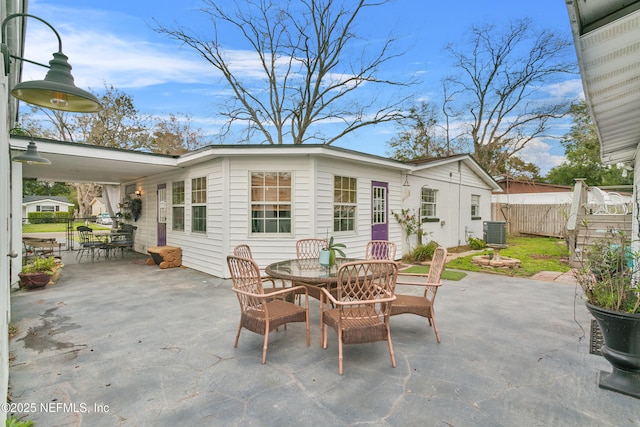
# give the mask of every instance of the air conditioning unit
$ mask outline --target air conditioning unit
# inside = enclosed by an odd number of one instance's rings
[[[506,222],[502,221],[483,221],[483,239],[487,245],[506,245]]]

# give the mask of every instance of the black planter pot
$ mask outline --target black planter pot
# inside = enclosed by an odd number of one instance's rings
[[[604,344],[601,349],[602,356],[612,365],[613,369],[611,373],[601,371],[599,377],[599,388],[607,389],[640,399],[640,314],[630,314],[612,311],[608,310],[586,303],[588,309],[597,321],[603,336]]]

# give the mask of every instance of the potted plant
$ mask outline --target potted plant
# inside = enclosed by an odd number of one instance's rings
[[[602,333],[604,343],[601,349],[601,353],[613,367],[612,373],[601,372],[599,376],[599,387],[640,398],[640,289],[639,285],[640,263],[640,255],[631,251],[629,239],[621,232],[613,232],[606,238],[598,239],[589,247],[584,250],[581,267],[577,269],[575,276],[585,295],[587,308],[595,318]]]
[[[33,289],[42,288],[52,281],[52,278],[57,280],[56,274],[59,276],[59,269],[61,266],[53,256],[46,258],[37,257],[34,261],[23,266],[22,270],[18,275],[20,278],[20,288],[25,288],[29,290]]]
[[[129,208],[131,213],[131,215],[134,221],[137,221],[140,216],[142,209],[142,201],[139,197],[135,199],[131,200],[129,204]]]
[[[341,243],[336,243],[333,236],[328,240],[328,244],[325,248],[321,249],[320,256],[320,264],[326,266],[331,266],[335,265],[336,252],[343,257],[347,257],[342,249],[342,248],[346,248],[346,245]]]

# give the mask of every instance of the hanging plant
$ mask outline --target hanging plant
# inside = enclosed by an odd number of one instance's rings
[[[142,209],[142,200],[140,199],[133,199],[132,201],[131,199],[129,206],[131,214],[132,217],[134,221],[137,221],[140,216]]]

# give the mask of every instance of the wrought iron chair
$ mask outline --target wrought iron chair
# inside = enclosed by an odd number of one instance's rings
[[[240,321],[234,345],[236,349],[241,331],[243,327],[253,332],[264,335],[264,340],[262,358],[262,364],[266,363],[266,359],[269,333],[280,326],[292,322],[306,322],[306,346],[310,345],[309,311],[308,296],[304,287],[297,288],[286,288],[270,293],[264,293],[261,277],[258,265],[252,259],[228,255],[227,261],[233,284],[233,290],[237,295],[241,311]],[[304,307],[288,302],[283,299],[273,297],[279,295],[285,296],[287,293],[291,293],[299,291],[305,294],[305,302]]]
[[[332,327],[338,334],[338,351],[339,373],[343,375],[343,344],[368,343],[387,340],[392,366],[396,366],[389,325],[389,319],[392,303],[395,299],[394,292],[398,271],[397,265],[394,261],[380,260],[369,260],[342,264],[338,271],[337,287],[334,294],[323,287],[320,302],[322,344],[323,348],[327,348],[328,326]]]
[[[137,227],[130,224],[121,224],[121,232],[111,237],[111,240],[107,246],[107,249],[110,253],[120,249],[122,259],[123,258],[125,249],[133,251],[133,247],[135,242],[135,232],[137,229]]]
[[[410,276],[422,278],[426,277],[426,282],[416,282],[401,280],[397,280],[397,285],[404,286],[402,285],[420,286],[424,287],[424,291],[422,295],[412,295],[396,294],[396,299],[392,305],[391,310],[391,316],[402,314],[414,314],[428,319],[430,326],[433,326],[436,337],[438,343],[440,343],[440,337],[435,319],[434,304],[435,299],[438,289],[441,285],[441,275],[443,271],[447,255],[447,250],[443,247],[437,247],[432,258],[428,275],[414,274],[406,274],[400,273],[401,278]]]
[[[384,240],[370,240],[367,245],[365,259],[370,260],[389,260],[394,261],[396,254],[396,244],[392,242]]]
[[[80,261],[85,254],[91,256],[91,260],[94,261],[95,260],[96,250],[98,250],[98,257],[99,255],[99,250],[107,250],[107,244],[103,241],[98,239],[94,236],[93,231],[90,227],[86,226],[78,226],[77,229],[79,237],[80,243],[80,249],[75,258]]]

